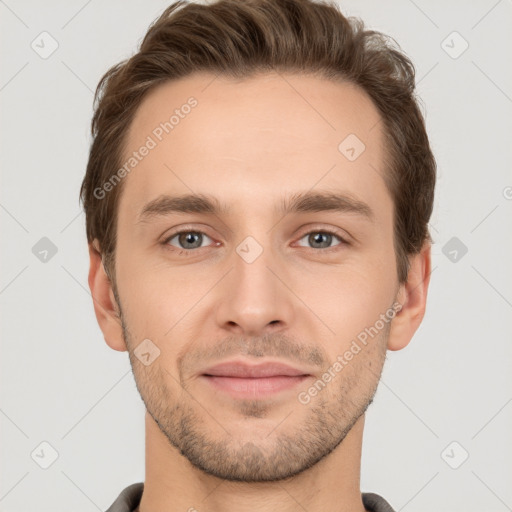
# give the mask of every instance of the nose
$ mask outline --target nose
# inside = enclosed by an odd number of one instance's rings
[[[234,254],[232,269],[223,281],[216,294],[220,305],[216,308],[218,326],[232,334],[250,336],[262,336],[268,333],[287,330],[293,321],[294,308],[292,301],[292,295],[286,285],[287,278],[286,273],[276,259],[272,257],[270,251],[265,251],[254,261],[250,262],[237,254]]]

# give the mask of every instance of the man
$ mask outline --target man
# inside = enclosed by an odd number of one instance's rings
[[[405,348],[423,319],[430,273],[430,237],[428,231],[435,185],[435,163],[414,93],[414,68],[409,60],[380,33],[366,31],[360,21],[346,19],[336,6],[304,0],[223,0],[207,5],[177,3],[169,7],[149,30],[137,54],[109,70],[100,83],[93,124],[93,141],[81,195],[85,207],[90,255],[89,282],[99,325],[110,348],[128,352],[137,386],[146,407],[146,481],[127,487],[110,508],[109,512],[235,511],[393,511],[383,497],[360,491],[360,461],[365,412],[373,399],[388,350]]]

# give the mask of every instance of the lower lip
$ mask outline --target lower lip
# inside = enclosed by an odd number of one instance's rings
[[[226,392],[237,398],[262,398],[276,394],[276,393],[292,389],[309,377],[308,375],[294,376],[279,376],[260,378],[244,378],[202,375],[215,389]]]

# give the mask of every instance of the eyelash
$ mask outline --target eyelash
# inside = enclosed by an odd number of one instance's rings
[[[208,236],[207,234],[199,230],[183,229],[172,234],[162,241],[162,245],[172,251],[176,251],[179,256],[186,255],[184,256],[189,256],[200,249],[204,249],[207,247],[202,247],[194,249],[181,249],[170,245],[169,243],[172,239],[181,234],[186,233],[202,234]],[[301,236],[299,240],[301,240],[305,237],[311,234],[327,234],[338,238],[341,243],[337,246],[322,249],[308,248],[313,251],[318,252],[329,253],[338,249],[342,245],[351,245],[348,241],[340,235],[337,231],[326,228],[327,229],[320,229],[308,231]]]

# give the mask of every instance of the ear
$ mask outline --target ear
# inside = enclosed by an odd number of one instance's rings
[[[388,341],[388,349],[393,351],[402,349],[407,346],[421,323],[425,313],[428,288],[430,280],[431,268],[431,246],[430,242],[426,242],[420,253],[409,257],[410,266],[406,282],[400,285],[396,300],[403,306],[392,321]]]
[[[100,252],[98,240],[96,238],[89,246],[90,266],[89,271],[88,282],[92,295],[95,314],[100,328],[107,344],[113,349],[119,351],[126,351],[127,348],[124,340],[122,326],[119,314],[119,309],[113,291],[111,282],[105,271]]]

